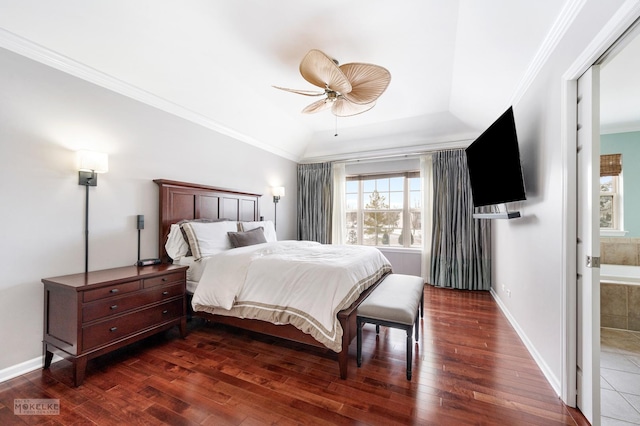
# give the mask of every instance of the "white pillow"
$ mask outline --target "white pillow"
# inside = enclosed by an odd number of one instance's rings
[[[183,224],[182,228],[185,232],[189,241],[189,245],[193,256],[196,261],[204,257],[210,256],[232,248],[227,233],[237,231],[237,223],[232,221],[223,221],[221,222],[211,222],[207,223],[199,222],[191,222]]]
[[[178,260],[187,254],[188,250],[188,246],[186,241],[185,241],[181,231],[180,226],[176,224],[172,224],[165,244],[165,248],[168,255],[174,260]]]
[[[242,222],[241,221],[241,226],[243,231],[249,231],[261,227],[263,228],[265,238],[267,242],[273,242],[277,241],[277,237],[275,227],[273,221],[267,220],[269,221]]]

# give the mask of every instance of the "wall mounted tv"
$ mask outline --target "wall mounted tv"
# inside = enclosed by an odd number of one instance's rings
[[[466,154],[474,207],[493,205],[526,199],[524,183],[518,145],[513,109],[510,107],[465,150]]]

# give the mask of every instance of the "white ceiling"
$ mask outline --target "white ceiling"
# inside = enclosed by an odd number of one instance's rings
[[[523,85],[567,1],[555,0],[445,0],[407,0],[392,3],[386,0],[326,0],[319,2],[292,0],[155,0],[88,2],[84,0],[61,0],[46,2],[39,0],[0,0],[0,45],[184,117],[295,161],[347,156],[351,153],[407,149],[474,138],[507,108]],[[315,99],[274,89],[272,85],[309,90],[316,89],[302,78],[298,70],[300,59],[314,47],[343,62],[366,62],[384,66],[392,73],[391,84],[373,109],[359,116],[336,119],[328,110],[310,116],[299,112]]]

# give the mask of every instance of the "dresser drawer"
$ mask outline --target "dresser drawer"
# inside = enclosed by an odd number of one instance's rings
[[[159,264],[143,267],[133,265],[42,279],[44,286],[44,325],[43,329],[44,359],[44,368],[49,368],[55,352],[73,362],[73,384],[78,387],[85,378],[87,361],[145,338],[177,326],[182,337],[186,337],[187,327],[185,284],[186,266]]]
[[[178,283],[172,285],[164,286],[129,294],[124,296],[95,301],[84,305],[82,309],[82,321],[85,323],[110,316],[118,314],[147,305],[163,301],[184,294],[183,283]]]
[[[83,350],[88,350],[111,342],[118,339],[146,329],[150,327],[157,326],[173,319],[179,318],[184,315],[184,298],[180,298],[163,304],[154,306],[122,316],[111,319],[89,326],[83,328],[82,332]]]
[[[105,298],[109,297],[118,296],[122,294],[128,293],[139,290],[141,285],[140,279],[135,281],[132,281],[114,285],[100,288],[94,290],[90,290],[83,292],[83,301],[88,302]]]
[[[177,282],[184,279],[185,275],[184,272],[176,272],[174,273],[166,274],[162,276],[144,279],[143,282],[143,287],[146,288],[167,284],[173,282]]]

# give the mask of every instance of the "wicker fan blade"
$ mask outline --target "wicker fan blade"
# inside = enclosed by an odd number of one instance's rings
[[[391,77],[388,70],[380,66],[362,63],[351,63],[341,65],[340,68],[344,73],[352,86],[352,90],[347,93],[343,93],[344,97],[351,102],[358,104],[367,104],[374,101],[385,91],[389,84]]]
[[[367,104],[361,104],[353,103],[349,101],[343,97],[339,97],[333,104],[332,109],[332,113],[337,116],[342,117],[346,117],[360,114],[369,110],[375,106],[375,101]]]
[[[352,91],[352,86],[349,80],[335,62],[325,54],[319,50],[311,49],[305,56],[301,62],[300,67],[300,73],[307,81],[316,86],[329,89],[343,94]]]
[[[273,87],[282,90],[290,92],[307,96],[320,96],[325,94],[325,92],[323,91],[315,91],[301,90],[285,88],[277,86],[271,86]]]
[[[326,109],[331,105],[332,105],[332,102],[327,99],[323,99],[318,101],[314,102],[306,107],[302,110],[302,113],[316,113]]]

